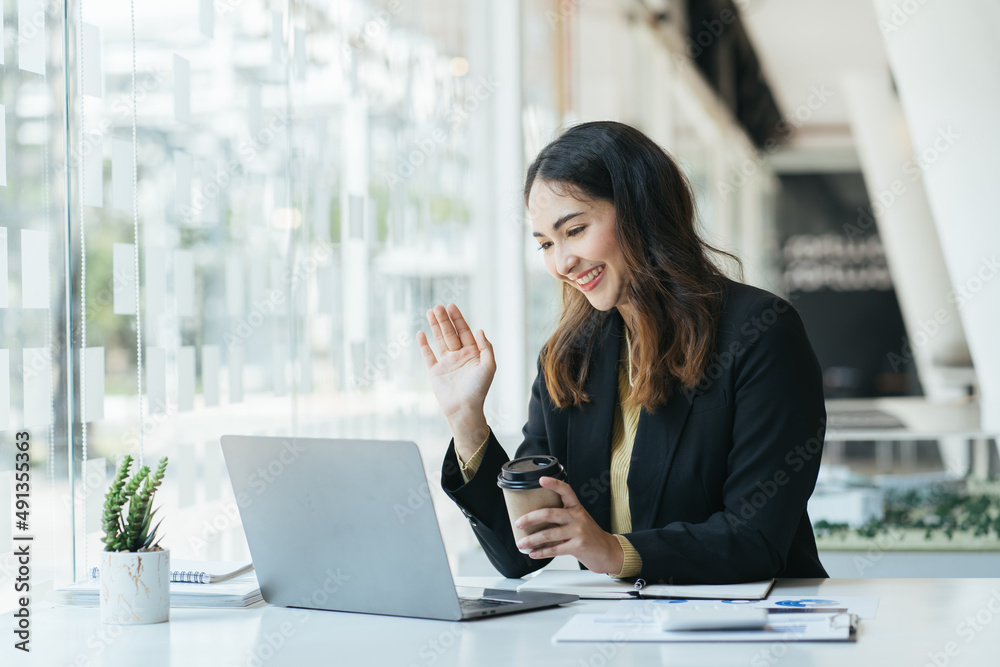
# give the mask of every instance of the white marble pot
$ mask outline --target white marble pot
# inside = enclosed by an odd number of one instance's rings
[[[101,552],[99,568],[100,578],[100,614],[102,623],[123,625],[159,623],[169,621],[170,595],[169,550],[143,552]]]

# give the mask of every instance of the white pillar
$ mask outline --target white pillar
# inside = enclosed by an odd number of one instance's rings
[[[971,365],[962,325],[954,302],[948,298],[952,288],[922,178],[912,159],[913,149],[903,114],[887,73],[877,71],[846,74],[842,83],[851,125],[866,185],[875,215],[875,222],[859,209],[854,220],[844,225],[847,237],[864,234],[876,222],[910,345],[904,347],[901,340],[893,347],[894,359],[901,362],[910,349],[926,395],[931,400],[949,400],[965,394],[963,388],[948,384],[940,375],[939,366]]]
[[[981,390],[982,420],[985,429],[1000,429],[1000,347],[996,344],[1000,323],[1000,220],[995,199],[1000,173],[996,158],[1000,148],[1000,131],[996,111],[1000,106],[1000,40],[996,39],[1000,18],[1000,6],[993,0],[968,0],[964,2],[899,2],[895,0],[873,0],[901,102],[919,159],[925,164],[923,179],[947,266]]]
[[[473,297],[468,309],[463,309],[473,330],[482,328],[494,346],[497,369],[485,406],[487,420],[510,454],[520,442],[517,438],[527,417],[528,392],[532,378],[527,377],[527,354],[533,359],[538,350],[526,350],[526,318],[524,236],[522,192],[525,167],[522,146],[520,76],[520,6],[518,2],[483,3],[471,0],[466,3],[470,69],[469,76],[479,104],[478,110],[470,113],[469,124],[470,139],[475,147],[471,154],[478,163],[473,172],[482,176],[476,182],[473,210],[477,255],[471,279]]]
[[[628,27],[623,19],[619,0],[589,0],[575,4],[571,15],[574,22],[572,73],[574,78],[575,103],[572,110],[579,122],[606,120],[623,121],[636,115],[624,107],[635,101],[628,98],[627,52],[630,47]]]
[[[887,73],[882,71],[857,71],[844,76],[842,86],[864,178],[910,345],[904,348],[901,344],[894,346],[895,359],[902,361],[905,352],[911,352],[927,399],[940,401],[952,399],[965,394],[965,387],[950,381],[942,372],[943,364],[971,366],[965,334],[954,302],[948,298],[952,288],[920,171],[913,168],[913,148],[903,113]],[[961,438],[945,438],[937,442],[944,469],[963,477],[970,469],[969,442]],[[859,210],[857,218],[845,228],[848,233],[862,233],[874,222]],[[915,447],[916,443],[904,443],[908,447]]]
[[[494,334],[495,349],[505,360],[502,366],[498,365],[491,396],[499,420],[512,422],[504,428],[518,433],[527,416],[529,380],[526,376],[525,286],[524,225],[524,208],[522,194],[525,168],[522,150],[520,75],[520,2],[496,2],[491,4],[492,57],[497,86],[492,98],[494,174],[493,186],[496,198],[495,216],[489,223],[494,233],[494,244],[489,250],[496,255],[496,269],[490,277],[494,292]]]
[[[337,288],[342,290],[342,315],[344,326],[344,343],[345,391],[355,389],[364,376],[366,357],[371,351],[365,344],[369,337],[369,275],[370,267],[368,229],[368,219],[370,214],[368,157],[369,151],[368,106],[362,97],[354,97],[345,101],[343,109],[341,166],[343,177],[341,181],[341,223],[340,227],[341,257],[341,278]]]

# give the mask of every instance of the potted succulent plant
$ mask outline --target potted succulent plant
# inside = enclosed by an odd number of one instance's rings
[[[164,622],[169,619],[170,595],[169,551],[162,549],[157,538],[158,523],[151,528],[153,517],[157,510],[153,508],[154,495],[162,482],[167,464],[166,456],[160,460],[155,472],[151,473],[147,466],[142,467],[128,480],[133,458],[126,454],[106,495],[103,511],[104,548],[99,565],[100,581],[100,613],[102,623],[121,624],[144,624]]]

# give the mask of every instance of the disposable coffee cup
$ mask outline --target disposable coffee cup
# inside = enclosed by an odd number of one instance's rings
[[[561,508],[563,504],[559,494],[540,485],[539,480],[543,475],[565,481],[567,473],[556,457],[544,455],[517,458],[503,465],[496,484],[502,489],[515,540],[554,526],[548,523],[531,525],[527,530],[516,528],[515,521],[528,512],[544,508]]]

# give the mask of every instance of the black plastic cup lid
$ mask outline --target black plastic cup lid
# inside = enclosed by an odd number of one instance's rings
[[[500,488],[511,490],[521,490],[541,488],[538,480],[544,476],[552,477],[562,480],[566,479],[565,470],[556,457],[547,455],[538,455],[518,458],[505,463],[498,477],[497,483]]]

